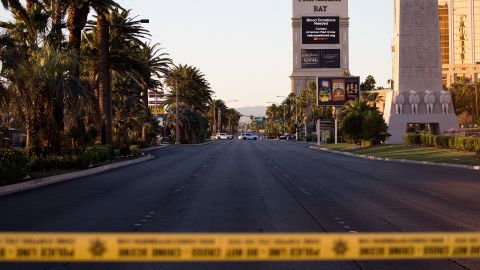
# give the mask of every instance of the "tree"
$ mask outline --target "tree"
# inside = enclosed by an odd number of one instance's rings
[[[377,92],[366,91],[361,93],[361,100],[367,102],[368,104],[376,109],[377,108],[377,104],[380,103],[385,102],[384,98]]]
[[[357,143],[361,140],[370,140],[375,143],[379,143],[385,140],[389,136],[387,133],[388,128],[381,114],[373,107],[369,106],[366,101],[355,100],[348,103],[340,113],[340,120],[341,129],[346,140]]]
[[[371,140],[374,144],[378,144],[385,141],[390,135],[388,133],[388,127],[383,117],[379,111],[375,110],[370,110],[365,112],[363,116],[364,118],[362,122],[362,128],[361,139],[366,140]]]
[[[368,75],[365,80],[365,81],[361,83],[360,88],[361,91],[370,91],[375,89],[376,87],[376,82],[373,76],[372,75]]]
[[[212,102],[212,92],[210,85],[201,71],[195,67],[184,65],[174,65],[165,77],[165,84],[172,90],[167,93],[165,102],[172,115],[169,120],[172,124],[178,125],[180,132],[180,138],[183,142],[192,143],[190,142],[201,140],[206,134],[205,130],[208,129],[208,120],[206,116],[209,106]],[[178,107],[179,115],[178,119],[173,116],[177,108],[177,90],[178,92]],[[194,124],[193,120],[198,121]]]
[[[471,119],[472,121],[468,124],[479,123],[480,119],[476,115],[476,111],[479,106],[480,108],[480,101],[478,97],[479,93],[480,85],[480,80],[473,81],[469,78],[464,78],[458,77],[448,90],[452,93],[452,96],[456,115],[462,115],[462,119]],[[465,121],[466,125],[468,121]]]

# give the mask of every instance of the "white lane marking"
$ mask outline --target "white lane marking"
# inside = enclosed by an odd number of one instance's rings
[[[352,233],[357,234],[359,232],[355,231],[351,231],[348,233]]]
[[[345,229],[351,229],[351,227],[349,226],[344,226]]]
[[[146,215],[145,218],[152,218],[152,216],[148,215]]]
[[[290,176],[286,175],[288,174],[283,174],[284,177],[288,179],[291,179]]]
[[[381,177],[376,175],[372,175],[372,177],[373,177],[380,180],[385,181],[385,179]]]
[[[204,168],[205,168],[209,167],[206,165],[201,166]]]
[[[143,225],[141,224],[134,224],[135,227],[141,227]]]
[[[150,211],[149,213],[150,215],[154,215],[156,213],[154,211]]]

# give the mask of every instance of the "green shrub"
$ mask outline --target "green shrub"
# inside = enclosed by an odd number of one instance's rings
[[[26,170],[26,165],[28,161],[26,157],[22,153],[12,150],[4,150],[0,152],[0,184],[4,185],[7,184],[13,183],[18,180],[26,176],[27,171]]]
[[[135,156],[141,155],[142,153],[141,147],[138,145],[131,145],[130,148],[130,153]]]
[[[440,136],[425,134],[405,134],[404,139],[405,143],[409,145],[421,145],[429,147],[438,147],[457,150],[461,151],[478,152],[480,151],[480,138],[476,137],[462,137],[444,136]]]
[[[62,157],[54,156],[51,156],[47,157],[35,157],[31,159],[30,160],[27,165],[28,170],[32,172],[37,171],[42,171],[63,170],[68,170],[76,168],[76,164],[74,163],[72,159],[67,159]]]
[[[421,143],[421,139],[420,141],[421,135],[417,134],[414,134],[408,133],[404,135],[404,141],[409,145],[420,145]]]

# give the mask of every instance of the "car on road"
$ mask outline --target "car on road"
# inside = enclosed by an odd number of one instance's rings
[[[241,133],[241,135],[237,138],[240,140],[257,140],[259,139],[258,136],[252,133]]]
[[[279,138],[279,140],[291,140],[292,136],[289,134],[283,134],[285,135],[281,135]]]
[[[220,133],[218,134],[217,135],[217,140],[233,140],[233,136],[229,134],[225,133]]]

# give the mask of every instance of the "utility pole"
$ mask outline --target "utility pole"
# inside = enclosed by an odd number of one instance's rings
[[[297,142],[299,140],[298,135],[299,135],[299,131],[298,128],[299,130],[298,114],[298,98],[295,94],[295,120],[296,118],[295,123],[296,138]]]
[[[218,130],[217,134],[221,132],[221,111],[222,110],[218,109]]]
[[[179,125],[179,120],[178,95],[178,79],[175,79],[175,83],[176,99],[176,129],[175,134],[176,138],[175,145],[179,145],[180,143]]]
[[[478,120],[479,115],[478,100],[478,83],[475,88],[476,89],[475,94],[476,106],[476,110],[477,122]]]

